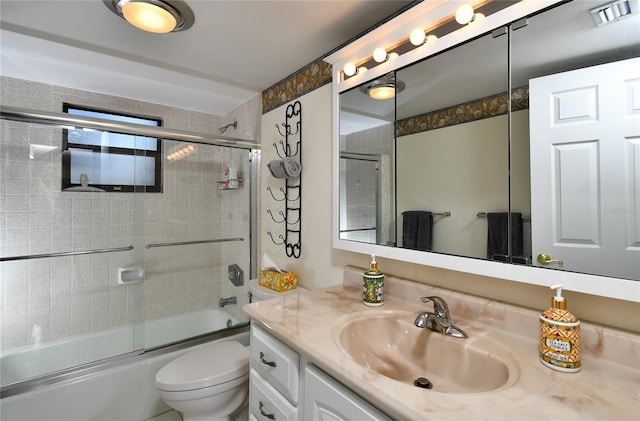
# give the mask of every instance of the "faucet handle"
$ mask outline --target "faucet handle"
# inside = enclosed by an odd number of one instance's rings
[[[438,317],[444,317],[448,316],[449,312],[448,305],[444,299],[438,296],[431,296],[427,297],[421,297],[420,300],[424,303],[433,302],[434,306],[434,311]]]

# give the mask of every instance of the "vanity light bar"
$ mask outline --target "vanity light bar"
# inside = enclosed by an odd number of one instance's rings
[[[362,73],[367,70],[367,65],[371,65],[376,66],[391,60],[408,51],[414,48],[418,48],[426,44],[431,44],[438,39],[438,35],[425,33],[423,28],[415,28],[409,35],[408,39],[400,40],[395,46],[396,51],[388,53],[387,48],[381,47],[375,48],[371,56],[365,60],[358,66],[355,62],[351,61],[345,64],[342,70],[342,76],[346,79]],[[484,13],[475,13],[474,7],[469,4],[463,4],[457,8],[454,17],[456,22],[460,25],[470,25],[486,17]],[[512,4],[515,0],[503,0],[504,5],[498,7],[492,11],[497,11]],[[444,20],[439,24],[441,25],[430,30],[442,29],[439,27],[449,26],[451,21]],[[488,1],[482,5],[483,7],[492,2]],[[460,29],[456,27],[453,31]]]
[[[597,26],[601,26],[608,23],[616,21],[624,17],[632,14],[631,8],[628,0],[619,0],[614,2],[600,6],[590,10],[590,12],[594,21]]]

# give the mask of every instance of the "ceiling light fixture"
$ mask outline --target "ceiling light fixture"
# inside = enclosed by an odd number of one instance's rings
[[[132,25],[145,31],[156,33],[165,33],[183,31],[190,28],[195,21],[195,16],[189,6],[183,0],[103,0],[104,4],[114,13],[124,19]]]
[[[390,99],[394,97],[396,93],[398,93],[404,90],[406,86],[404,82],[396,79],[394,74],[390,73],[383,77],[378,79],[376,79],[364,84],[359,87],[360,91],[368,95],[373,99],[380,100]]]

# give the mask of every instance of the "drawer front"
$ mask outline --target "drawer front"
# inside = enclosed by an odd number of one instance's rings
[[[251,368],[250,375],[250,388],[249,409],[251,417],[259,421],[294,421],[298,420],[298,410],[274,388],[255,370]]]
[[[298,353],[260,328],[252,325],[251,330],[251,367],[256,369],[259,373],[285,397],[293,404],[297,405],[299,401],[299,357]]]

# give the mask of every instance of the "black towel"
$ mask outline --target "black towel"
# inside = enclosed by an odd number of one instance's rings
[[[403,248],[426,251],[428,251],[432,249],[433,216],[431,212],[427,211],[405,211],[403,214]]]
[[[487,250],[487,258],[493,260],[502,260],[509,255],[508,246],[508,224],[509,214],[506,212],[498,212],[494,213],[487,213],[488,225]],[[511,243],[512,245],[511,256],[523,256],[523,230],[521,213],[511,212]]]

